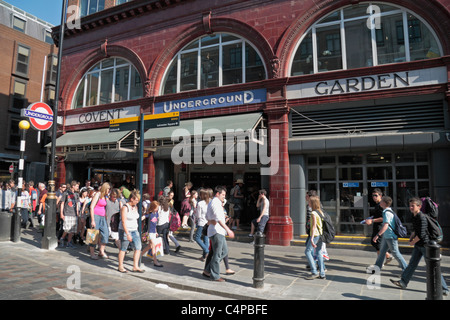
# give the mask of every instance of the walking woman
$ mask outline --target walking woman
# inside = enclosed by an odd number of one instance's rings
[[[140,200],[140,195],[138,190],[133,190],[130,195],[129,202],[122,207],[121,212],[121,220],[119,226],[119,237],[121,245],[118,257],[119,264],[118,271],[123,273],[127,272],[123,265],[124,259],[129,243],[133,242],[135,248],[133,258],[133,267],[132,272],[137,272],[142,273],[145,271],[139,268],[139,262],[142,246],[140,234],[138,228],[138,218],[139,220],[138,204]]]
[[[91,227],[100,231],[101,238],[100,236],[99,252],[97,256],[94,253],[95,245],[90,245],[90,258],[96,260],[100,257],[107,259],[108,257],[105,252],[105,248],[109,238],[109,229],[107,224],[106,215],[106,210],[105,210],[107,202],[106,200],[108,196],[109,192],[111,188],[109,183],[105,182],[101,187],[100,191],[95,194],[91,204],[90,209]]]
[[[209,193],[207,189],[200,189],[200,200],[197,204],[197,207],[195,211],[195,215],[197,223],[197,227],[196,232],[194,238],[203,251],[202,255],[200,259],[201,261],[205,261],[205,259],[209,252],[209,239],[205,233],[202,241],[202,236],[203,230],[208,221],[206,219],[206,215],[207,207],[211,199],[210,198]]]
[[[309,196],[309,204],[312,210],[311,214],[310,223],[310,236],[308,241],[306,245],[305,253],[312,273],[307,279],[312,280],[316,278],[325,279],[325,272],[323,256],[322,251],[322,237],[323,227],[322,220],[318,212],[322,213],[319,196]],[[319,270],[317,270],[316,265],[314,258],[314,251],[317,250],[318,266]]]

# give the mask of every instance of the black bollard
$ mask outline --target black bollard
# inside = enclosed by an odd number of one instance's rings
[[[434,241],[430,241],[426,246],[426,256],[425,256],[427,271],[427,300],[442,300],[443,298],[441,276],[440,259],[441,261],[440,252],[440,245]]]
[[[265,239],[265,235],[261,232],[257,232],[254,236],[254,266],[253,283],[253,287],[258,289],[264,287],[264,255]]]

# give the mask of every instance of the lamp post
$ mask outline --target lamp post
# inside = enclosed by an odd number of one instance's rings
[[[56,234],[56,208],[55,177],[55,166],[56,144],[58,110],[58,108],[60,97],[60,76],[62,56],[62,51],[64,35],[64,29],[66,20],[67,4],[67,0],[62,0],[62,8],[59,43],[57,73],[55,91],[56,96],[55,99],[55,104],[53,110],[54,115],[53,122],[52,135],[50,167],[49,174],[50,178],[48,182],[48,195],[46,200],[47,204],[45,215],[44,235],[43,236],[41,245],[42,249],[54,250],[58,245]]]
[[[19,122],[19,127],[21,135],[20,146],[20,156],[18,168],[18,182],[17,184],[18,188],[17,192],[13,217],[13,223],[12,242],[20,242],[21,224],[21,211],[22,207],[21,196],[23,185],[24,156],[26,141],[26,131],[30,128],[30,124],[27,120],[23,120]]]

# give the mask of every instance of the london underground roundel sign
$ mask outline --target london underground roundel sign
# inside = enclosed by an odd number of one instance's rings
[[[26,109],[22,111],[22,116],[28,117],[31,124],[36,130],[43,131],[50,129],[53,123],[53,111],[50,106],[42,102],[37,102],[32,104]]]

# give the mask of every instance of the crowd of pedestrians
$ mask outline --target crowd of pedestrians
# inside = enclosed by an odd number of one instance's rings
[[[132,272],[144,272],[139,263],[142,257],[146,255],[151,257],[155,267],[164,267],[158,260],[158,255],[170,255],[170,242],[175,244],[175,254],[182,248],[173,234],[180,228],[189,230],[189,240],[197,243],[201,252],[199,259],[205,263],[202,275],[214,281],[221,282],[225,281],[220,275],[220,263],[224,261],[226,274],[231,275],[235,273],[229,266],[226,236],[234,239],[234,232],[239,226],[242,209],[242,180],[238,178],[230,192],[223,186],[193,189],[193,183],[187,182],[182,190],[182,198],[179,212],[175,209],[173,183],[170,179],[153,202],[149,194],[140,195],[136,189],[130,190],[125,184],[119,188],[113,188],[109,181],[93,188],[88,180],[80,190],[80,184],[76,181],[60,185],[56,192],[57,200],[57,235],[60,248],[74,248],[76,243],[84,246],[86,239],[86,233],[89,228],[98,230],[100,235],[98,243],[87,246],[91,259],[109,259],[106,246],[111,239],[118,250],[118,271],[123,273],[128,272],[124,266],[124,258],[128,252],[133,251],[133,265]],[[392,199],[376,187],[371,195],[375,205],[370,217],[363,221],[373,229],[371,243],[377,252],[377,258],[373,266],[367,267],[373,272],[379,271],[395,257],[402,271],[400,279],[390,279],[393,284],[403,289],[407,287],[421,259],[425,254],[425,245],[431,239],[428,230],[428,221],[421,198],[414,197],[409,200],[413,228],[410,239],[410,245],[414,247],[409,264],[405,261],[398,247],[398,237],[396,233],[395,213],[391,207]],[[48,193],[44,183],[38,183],[36,189],[33,181],[23,182],[20,198],[14,179],[1,183],[0,194],[1,210],[12,211],[19,205],[23,228],[34,228],[33,218],[38,218],[40,228],[45,224],[46,198]],[[305,254],[310,272],[309,280],[326,278],[326,270],[325,261],[329,259],[325,243],[321,240],[324,229],[322,217],[323,211],[319,196],[315,190],[309,190],[306,195],[307,207],[306,231],[308,236],[306,241]],[[269,201],[266,190],[258,190],[258,198],[255,204],[259,214],[252,219],[249,237],[253,237],[256,232],[264,232],[269,216]],[[449,290],[443,276],[441,277],[443,295],[448,295]]]

